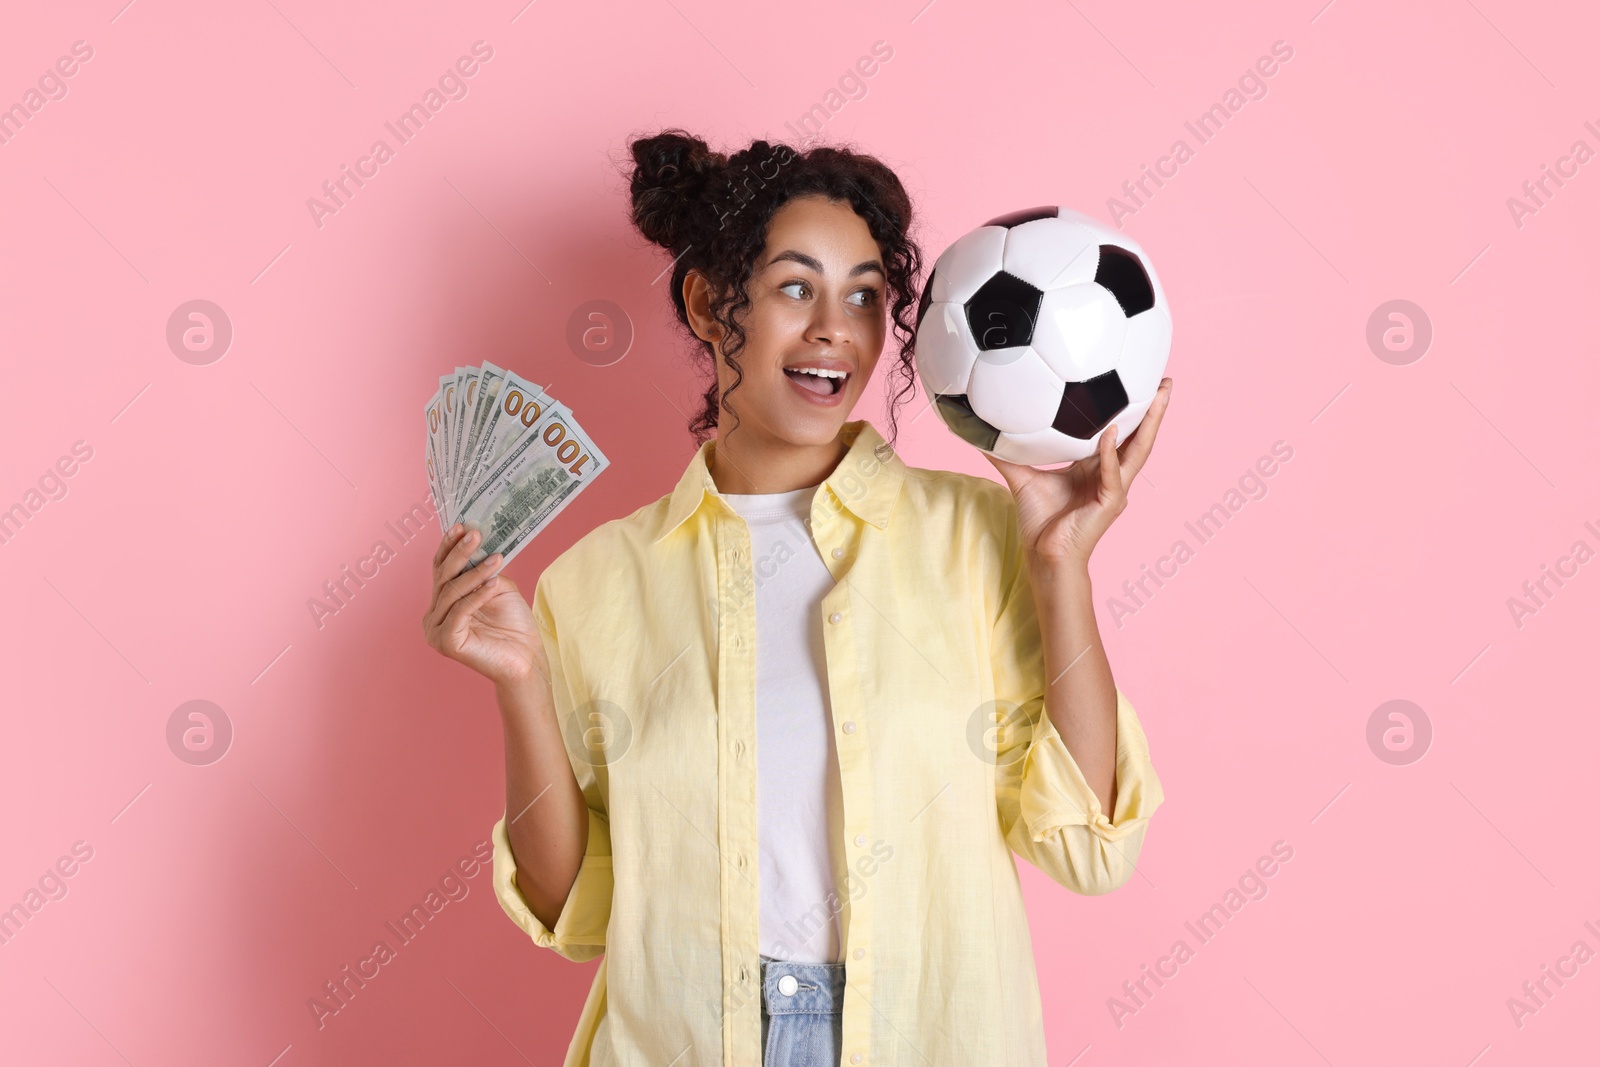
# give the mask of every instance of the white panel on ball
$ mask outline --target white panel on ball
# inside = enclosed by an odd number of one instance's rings
[[[1172,327],[1165,305],[1158,304],[1127,321],[1127,337],[1118,366],[1118,373],[1130,400],[1135,402],[1152,399],[1161,381],[1172,339]]]
[[[974,365],[967,389],[968,400],[975,414],[1000,431],[1029,432],[1051,425],[1060,406],[1065,387],[1061,378],[1030,348],[1018,347],[990,351],[982,354]]]
[[[953,301],[961,304],[970,299],[982,284],[1000,270],[1007,231],[1001,227],[983,226],[962,236],[938,257],[932,281],[932,299],[936,302]]]
[[[1044,293],[1032,343],[1047,365],[1066,382],[1082,382],[1117,367],[1125,345],[1128,322],[1114,296],[1105,288],[1092,281]]]
[[[1114,418],[1112,425],[1117,429],[1117,443],[1119,447],[1131,437],[1153,402],[1153,391],[1151,396],[1137,403],[1132,403]]]
[[[1006,272],[1044,290],[1093,280],[1097,266],[1099,240],[1088,228],[1076,222],[1053,218],[1032,221],[1012,228],[1006,238],[1002,266]]]
[[[954,303],[936,303],[929,306],[916,335],[915,361],[926,392],[941,394],[959,394],[965,392],[978,351],[970,332],[962,306]]]
[[[1072,439],[1052,428],[1028,434],[1000,433],[993,451],[999,458],[1032,466],[1046,466],[1084,458],[1094,453],[1094,442]]]

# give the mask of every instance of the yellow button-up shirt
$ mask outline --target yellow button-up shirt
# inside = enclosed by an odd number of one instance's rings
[[[845,868],[835,898],[817,905],[816,925],[838,910],[844,935],[843,1067],[1045,1067],[1040,996],[1014,852],[1078,894],[1108,893],[1129,878],[1162,792],[1135,710],[1118,691],[1115,811],[1108,817],[1042,706],[1046,683],[1039,627],[1009,489],[983,477],[906,466],[868,422],[844,427],[848,452],[812,498],[811,537],[836,582],[819,609],[842,794]],[[531,603],[550,663],[555,709],[589,813],[588,844],[575,883],[552,930],[535,918],[516,886],[504,815],[493,829],[495,892],[505,912],[537,943],[575,962],[603,957],[566,1057],[565,1067],[761,1067],[755,577],[748,528],[710,478],[714,438],[699,449],[671,494],[591,531],[552,562],[538,580]]]

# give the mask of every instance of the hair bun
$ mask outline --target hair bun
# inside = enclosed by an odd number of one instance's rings
[[[669,129],[655,135],[633,140],[629,146],[634,162],[630,183],[633,225],[650,241],[677,255],[687,234],[693,228],[696,214],[702,210],[707,187],[727,163],[725,157],[710,150],[705,141],[681,129]]]

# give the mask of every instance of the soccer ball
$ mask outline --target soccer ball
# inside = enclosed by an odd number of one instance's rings
[[[1099,433],[1113,423],[1119,444],[1133,433],[1156,395],[1170,351],[1172,327],[1164,292],[1142,248],[1090,217],[1065,208],[1039,207],[997,217],[961,237],[939,256],[918,305],[915,351],[916,372],[947,426],[968,443],[1001,459],[1039,467],[1093,456]]]

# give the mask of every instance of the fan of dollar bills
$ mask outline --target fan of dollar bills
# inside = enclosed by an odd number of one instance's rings
[[[459,367],[440,378],[440,387],[427,404],[426,468],[443,532],[458,522],[482,532],[482,541],[470,556],[469,567],[498,551],[507,564],[577,496],[609,463],[561,402],[515,373],[486,362],[480,367]]]

